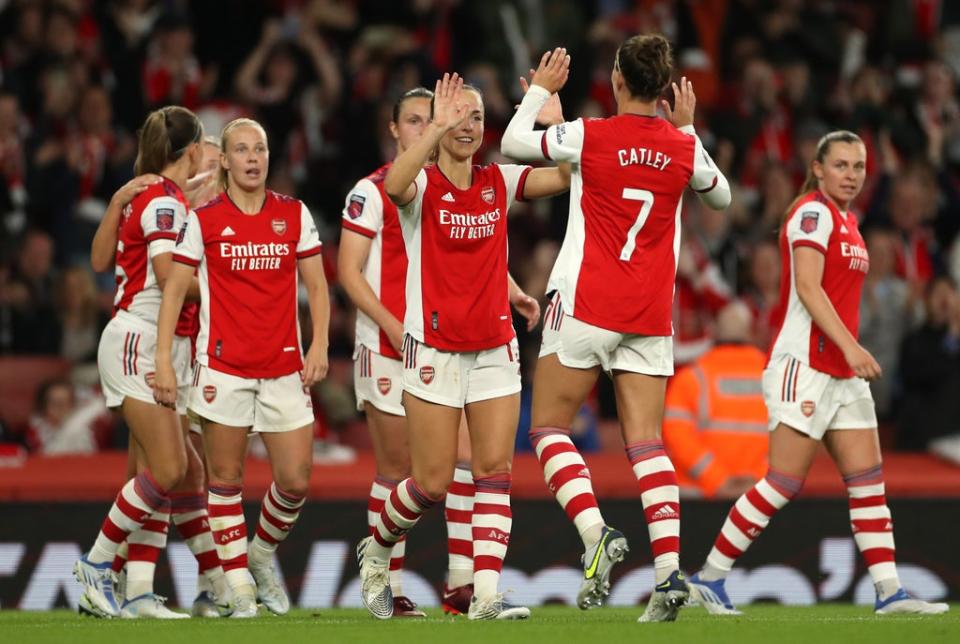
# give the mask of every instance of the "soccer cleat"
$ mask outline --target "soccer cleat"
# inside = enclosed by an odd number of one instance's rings
[[[85,588],[82,597],[87,600],[77,607],[81,613],[108,618],[117,617],[121,614],[114,591],[115,576],[111,568],[111,561],[100,564],[92,564],[85,555],[76,562],[73,571],[75,579]]]
[[[515,606],[505,601],[502,593],[498,593],[485,600],[480,600],[475,594],[471,599],[468,611],[468,619],[473,620],[521,620],[530,618],[530,611],[527,607]]]
[[[393,616],[394,608],[392,591],[389,581],[388,561],[383,559],[366,555],[365,551],[372,537],[368,536],[358,544],[356,551],[360,568],[361,590],[361,597],[364,605],[371,614],[379,619],[388,619]]]
[[[215,599],[212,593],[208,591],[200,591],[196,597],[192,605],[191,612],[191,616],[202,618],[216,618],[221,617],[221,609],[217,604]],[[227,609],[228,613],[230,609],[228,605]]]
[[[742,615],[743,613],[734,607],[725,589],[725,579],[710,581],[702,580],[699,572],[689,579],[690,598],[700,603],[711,615]]]
[[[109,619],[112,617],[104,614],[97,609],[87,597],[85,593],[81,595],[78,604],[78,613],[83,616],[87,616],[96,618]]]
[[[883,601],[878,597],[875,604],[875,614],[918,614],[929,615],[946,613],[950,606],[946,603],[931,603],[911,597],[904,589],[900,588],[892,595]]]
[[[236,593],[233,598],[232,605],[232,611],[229,617],[238,619],[253,618],[257,617],[257,606],[255,596],[249,593]]]
[[[442,609],[445,614],[456,615],[468,613],[473,592],[473,584],[468,584],[450,589],[445,584],[442,597]]]
[[[393,601],[393,616],[398,617],[421,618],[426,617],[426,613],[418,608],[416,604],[409,598],[401,595],[402,596],[394,596]]]
[[[619,531],[604,525],[599,541],[587,549],[582,558],[584,578],[577,596],[577,606],[584,610],[601,606],[605,596],[609,594],[610,584],[609,579],[614,564],[622,561],[625,555],[629,550],[625,536]]]
[[[682,573],[677,569],[663,582],[655,586],[654,591],[651,595],[645,611],[638,620],[638,622],[670,622],[675,621],[680,607],[683,606],[689,596],[689,589]]]
[[[256,582],[256,597],[270,612],[276,615],[284,615],[288,613],[290,608],[289,598],[282,584],[277,577],[272,562],[258,563],[251,557],[249,561],[249,570]]]
[[[137,597],[124,601],[120,614],[123,619],[189,619],[190,615],[173,611],[165,606],[166,598],[152,593],[146,593]]]

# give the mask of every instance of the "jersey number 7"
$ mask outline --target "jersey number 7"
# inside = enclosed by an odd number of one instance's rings
[[[623,188],[622,198],[626,200],[642,202],[639,212],[635,221],[627,233],[627,238],[620,254],[620,260],[630,262],[636,246],[636,237],[645,224],[654,203],[654,195],[648,190],[629,188]]]

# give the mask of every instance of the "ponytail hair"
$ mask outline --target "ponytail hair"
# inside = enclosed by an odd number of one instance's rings
[[[135,175],[148,173],[159,174],[165,167],[181,158],[191,144],[201,142],[203,135],[203,127],[197,116],[187,108],[176,106],[166,106],[150,113],[138,133],[138,150],[134,168]]]
[[[828,133],[818,140],[814,160],[818,163],[823,164],[833,143],[863,143],[862,139],[855,133],[847,130],[837,130]],[[819,181],[813,171],[812,162],[808,168],[805,179],[796,198],[791,203],[784,214],[781,222],[783,225],[804,195],[818,188]]]
[[[643,34],[634,36],[624,41],[617,50],[614,63],[615,69],[620,72],[631,95],[645,101],[655,100],[661,95],[669,84],[673,73],[674,65],[672,49],[668,40],[660,34]]]
[[[239,127],[251,127],[260,130],[263,135],[265,144],[267,141],[267,136],[265,130],[261,124],[255,120],[248,118],[237,118],[227,123],[222,130],[219,146],[222,154],[226,154],[228,150],[229,136],[230,132]],[[229,174],[227,170],[221,162],[219,171],[218,188],[221,192],[227,190],[229,184],[228,180]]]

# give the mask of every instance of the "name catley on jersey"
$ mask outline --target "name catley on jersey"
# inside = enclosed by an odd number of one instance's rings
[[[197,343],[197,361],[215,370],[245,378],[275,378],[299,371],[303,367],[297,313],[297,261],[321,253],[321,244],[315,224],[307,208],[296,199],[268,191],[259,214],[245,215],[224,193],[190,215],[178,239],[173,260],[199,268],[201,297],[200,332]]]
[[[152,325],[156,325],[162,293],[158,286],[151,260],[160,254],[173,252],[178,231],[186,220],[187,200],[178,186],[164,177],[159,183],[152,185],[138,195],[124,208],[119,226],[115,266],[116,292],[114,302],[114,313],[123,310]]]
[[[558,291],[565,312],[581,321],[616,332],[652,336],[672,336],[672,310],[677,259],[680,242],[680,217],[683,191],[688,185],[697,192],[708,192],[716,186],[721,176],[691,129],[679,130],[662,118],[625,114],[603,119],[581,119],[552,126],[541,135],[541,152],[547,159],[573,163],[570,194],[570,211],[565,239],[549,280],[548,291]]]
[[[530,166],[493,164],[473,167],[471,187],[462,191],[450,182],[436,166],[421,170],[416,179],[416,197],[398,211],[409,261],[406,288],[407,307],[404,319],[404,331],[419,341],[437,349],[454,352],[472,352],[503,346],[515,337],[509,303],[507,273],[507,212],[515,200],[521,200]]]
[[[387,164],[357,183],[347,196],[342,219],[342,227],[373,239],[363,271],[364,277],[385,308],[399,320],[403,321],[406,307],[405,294],[407,266],[407,257],[396,206],[384,192],[383,181],[391,164]],[[373,320],[358,308],[356,327],[356,342],[379,354],[399,360],[400,355],[391,345],[386,335]]]
[[[814,322],[796,292],[793,250],[799,247],[810,247],[824,254],[825,258],[822,287],[841,320],[854,337],[858,337],[862,285],[869,268],[869,257],[855,217],[852,213],[843,213],[818,190],[801,198],[790,214],[780,233],[780,244],[782,273],[778,314],[775,325],[778,330],[771,352],[771,361],[780,356],[788,355],[818,371],[840,378],[848,378],[854,375],[840,349]]]

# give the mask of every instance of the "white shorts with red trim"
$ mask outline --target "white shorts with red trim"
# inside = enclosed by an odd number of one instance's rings
[[[555,293],[549,303],[544,316],[544,326],[539,358],[556,353],[561,364],[570,368],[588,369],[599,365],[607,373],[618,370],[654,376],[669,376],[674,374],[673,336],[646,336],[622,333],[601,328],[579,320],[565,313],[559,294]]]
[[[364,411],[364,403],[367,402],[375,408],[383,412],[399,416],[405,416],[405,411],[402,404],[403,378],[402,360],[387,357],[371,350],[362,344],[357,344],[354,354],[354,386],[358,411]]]
[[[521,391],[520,365],[517,339],[513,338],[508,344],[485,350],[470,352],[450,352],[439,350],[419,342],[410,335],[405,335],[403,349],[403,390],[426,401],[451,407],[461,408],[466,404],[516,394]]]
[[[816,370],[788,355],[779,355],[772,358],[762,377],[763,394],[768,411],[768,425],[771,432],[781,423],[806,434],[816,440],[821,440],[826,432],[831,430],[868,429],[878,427],[873,399],[867,382],[860,377],[838,378]]]
[[[188,409],[200,418],[220,424],[252,430],[256,432],[280,432],[291,431],[314,423],[312,403],[308,388],[303,385],[300,374],[296,372],[275,378],[251,379],[224,373],[197,363],[195,371]]]
[[[102,389],[109,409],[121,406],[126,396],[154,405],[155,401],[152,387],[155,371],[156,327],[124,311],[118,311],[116,315],[107,325],[102,334],[98,349],[98,365]],[[191,370],[192,354],[190,338],[175,336],[172,348],[172,360],[178,383],[177,414],[185,415],[191,385]]]

